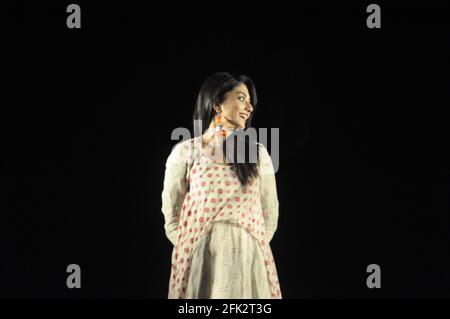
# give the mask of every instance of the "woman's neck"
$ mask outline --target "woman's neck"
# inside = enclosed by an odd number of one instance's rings
[[[229,165],[226,160],[226,158],[222,152],[222,148],[220,147],[227,137],[234,133],[234,132],[240,128],[232,127],[226,127],[224,126],[220,129],[214,125],[210,125],[209,129],[201,136],[203,153],[209,154],[211,158],[211,156],[215,158],[219,162],[224,164],[222,165]],[[216,154],[216,149],[220,153]]]

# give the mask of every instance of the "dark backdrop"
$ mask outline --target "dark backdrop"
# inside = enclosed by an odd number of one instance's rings
[[[280,167],[276,175],[280,205],[279,227],[271,244],[284,298],[368,298],[449,297],[450,278],[449,239],[449,181],[448,128],[449,20],[443,7],[381,6],[382,29],[366,28],[366,5],[305,7],[270,4],[249,8],[237,3],[192,7],[171,4],[164,7],[123,4],[76,2],[81,5],[82,29],[66,28],[66,3],[52,6],[40,3],[15,5],[5,16],[6,26],[2,115],[1,242],[0,297],[166,298],[170,268],[171,245],[164,235],[161,199],[165,161],[175,142],[169,138],[174,127],[191,127],[195,97],[204,78],[217,71],[241,72],[254,79],[260,101],[253,123],[256,128],[280,128]],[[82,289],[66,288],[67,264],[80,264],[82,272]],[[381,289],[366,288],[366,266],[374,263],[381,266]]]

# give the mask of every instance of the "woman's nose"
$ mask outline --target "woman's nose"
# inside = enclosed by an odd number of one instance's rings
[[[246,109],[250,114],[253,110],[253,108],[251,104],[252,103],[247,102],[246,105]]]

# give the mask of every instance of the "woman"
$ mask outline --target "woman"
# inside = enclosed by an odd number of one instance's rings
[[[245,76],[226,73],[216,73],[207,78],[200,89],[194,114],[194,123],[200,123],[208,129],[200,135],[176,144],[167,159],[162,196],[162,211],[164,215],[166,235],[174,246],[168,298],[204,299],[259,298],[281,298],[281,294],[276,267],[269,244],[277,228],[278,206],[276,183],[273,166],[270,156],[263,144],[245,139],[244,144],[247,152],[253,144],[257,152],[257,161],[238,159],[239,152],[229,152],[229,141],[236,143],[235,137],[243,136],[237,134],[250,126],[257,102],[255,87],[251,79]]]

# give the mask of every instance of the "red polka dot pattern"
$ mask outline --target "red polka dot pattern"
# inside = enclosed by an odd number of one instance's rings
[[[265,238],[265,229],[264,216],[261,205],[259,190],[259,179],[251,179],[248,185],[243,187],[238,179],[236,173],[232,171],[231,166],[226,166],[214,163],[212,159],[206,156],[201,156],[194,161],[190,171],[190,191],[185,196],[180,215],[180,225],[178,229],[178,241],[173,250],[172,257],[171,273],[169,285],[169,299],[184,299],[188,282],[189,274],[190,258],[199,240],[208,234],[214,222],[218,221],[230,223],[243,227],[255,238],[259,244],[265,260],[265,265],[272,296],[275,300],[282,297],[276,267],[271,249]],[[185,147],[193,147],[193,139],[183,142]]]

